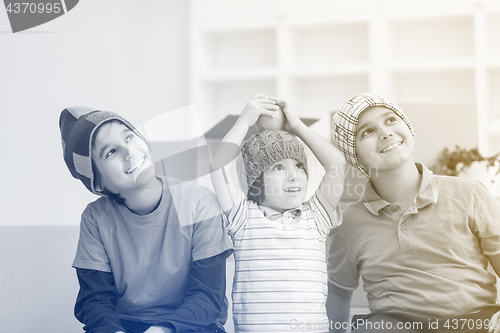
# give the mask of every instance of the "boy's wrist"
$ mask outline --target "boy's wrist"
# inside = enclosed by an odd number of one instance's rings
[[[247,130],[252,126],[249,123],[240,117],[235,121],[234,127],[237,127]]]
[[[290,128],[290,132],[300,137],[304,130],[308,130],[309,129],[307,125],[305,125],[301,120],[294,128]]]

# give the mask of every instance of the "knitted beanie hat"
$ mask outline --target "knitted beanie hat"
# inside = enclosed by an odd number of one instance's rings
[[[246,194],[251,186],[264,170],[282,159],[293,159],[303,164],[304,169],[307,176],[307,157],[303,147],[295,136],[284,131],[266,130],[250,137],[241,147],[242,162],[244,166],[239,165],[240,185]]]
[[[356,133],[359,116],[364,111],[372,107],[379,106],[387,108],[397,114],[404,122],[408,127],[413,137],[415,137],[412,125],[401,109],[393,102],[377,95],[366,93],[362,93],[353,97],[346,103],[342,107],[333,117],[333,123],[332,127],[333,139],[335,145],[344,155],[348,163],[359,170],[364,176],[369,177],[367,172],[360,164],[357,156],[355,147],[356,141]]]
[[[126,120],[117,114],[86,107],[71,107],[63,110],[60,115],[59,124],[60,127],[64,159],[69,170],[74,178],[80,179],[85,186],[93,193],[99,195],[103,194],[95,190],[94,183],[94,173],[92,165],[92,158],[91,154],[93,137],[99,127],[106,122],[113,120],[118,120],[131,130],[143,140],[146,141],[142,135]]]

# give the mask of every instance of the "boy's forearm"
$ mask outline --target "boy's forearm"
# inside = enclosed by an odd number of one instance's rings
[[[332,167],[336,167],[344,169],[347,165],[345,158],[341,152],[332,144],[327,140],[302,123],[302,124],[295,129],[295,134],[308,146],[324,168],[327,170]]]
[[[249,129],[249,126],[245,122],[240,119],[238,119],[233,126],[224,137],[223,136],[222,142],[226,142],[233,143],[239,146],[240,146],[244,139]]]
[[[214,157],[214,171],[221,168],[228,164],[228,161],[232,161],[238,156],[240,147],[248,131],[249,127],[247,124],[241,121],[237,120],[236,122],[226,135],[222,138],[220,145],[219,145]]]
[[[78,294],[74,310],[75,316],[78,320],[84,324],[89,331],[96,330],[94,331],[105,330],[111,332],[122,332],[123,328],[119,319],[116,314],[115,309],[118,293],[114,284],[112,273],[104,272],[93,270],[76,268],[78,278],[80,286],[80,290]]]
[[[165,320],[155,325],[156,326],[175,328],[175,332],[195,332],[199,331],[204,327],[216,321],[224,309],[225,303],[226,277],[226,260],[230,252],[226,251],[215,256],[197,261],[193,263],[187,289],[181,306],[173,313],[165,318]]]
[[[217,199],[224,212],[228,215],[234,204],[237,201],[241,191],[237,178],[236,164],[237,158],[240,152],[240,147],[248,131],[248,125],[238,120],[228,133],[224,137],[220,143],[214,155],[211,177]]]
[[[345,290],[337,287],[330,283],[328,283],[328,297],[326,306],[327,310],[327,314],[330,322],[330,332],[342,333],[346,332],[345,327],[349,326],[350,312],[350,307],[352,295],[353,292],[350,290]],[[339,323],[336,326],[335,323]],[[337,327],[338,329],[334,328]]]

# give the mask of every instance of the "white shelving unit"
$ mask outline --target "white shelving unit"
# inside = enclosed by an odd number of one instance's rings
[[[321,118],[316,127],[326,137],[330,137],[329,126],[331,114],[354,94],[368,91],[381,94],[394,100],[399,104],[446,105],[459,105],[468,107],[477,114],[477,126],[478,140],[470,145],[478,145],[483,154],[491,155],[500,151],[500,5],[492,1],[459,1],[456,9],[442,1],[428,2],[407,10],[382,8],[362,11],[343,9],[337,13],[333,4],[323,12],[310,8],[302,12],[273,8],[272,15],[260,17],[230,7],[225,14],[207,13],[206,18],[194,17],[191,28],[192,72],[192,100],[197,106],[208,129],[229,114],[237,114],[254,94],[259,92],[288,99],[301,116]],[[207,4],[196,0],[191,3],[205,10]]]

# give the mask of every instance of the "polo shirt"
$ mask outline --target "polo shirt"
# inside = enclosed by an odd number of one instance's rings
[[[328,332],[328,318],[326,312],[327,284],[326,257],[326,243],[327,234],[342,221],[340,208],[332,209],[319,190],[314,196],[300,207],[281,213],[268,207],[260,206],[241,195],[241,200],[234,205],[229,216],[228,232],[232,236],[235,249],[235,271],[232,294],[233,302],[233,315],[236,332],[287,332],[304,329],[308,332]]]
[[[364,195],[359,201],[348,206],[343,213],[344,223],[329,235],[328,268],[329,282],[340,288],[351,290],[356,289],[361,275],[371,312],[396,312],[417,316],[452,316],[475,312],[495,304],[497,295],[495,286],[496,278],[487,270],[488,262],[486,255],[500,255],[500,206],[482,184],[472,179],[433,175],[424,165],[416,164],[423,177],[414,203],[401,214],[397,203],[391,204],[380,197],[370,181],[366,186]]]

